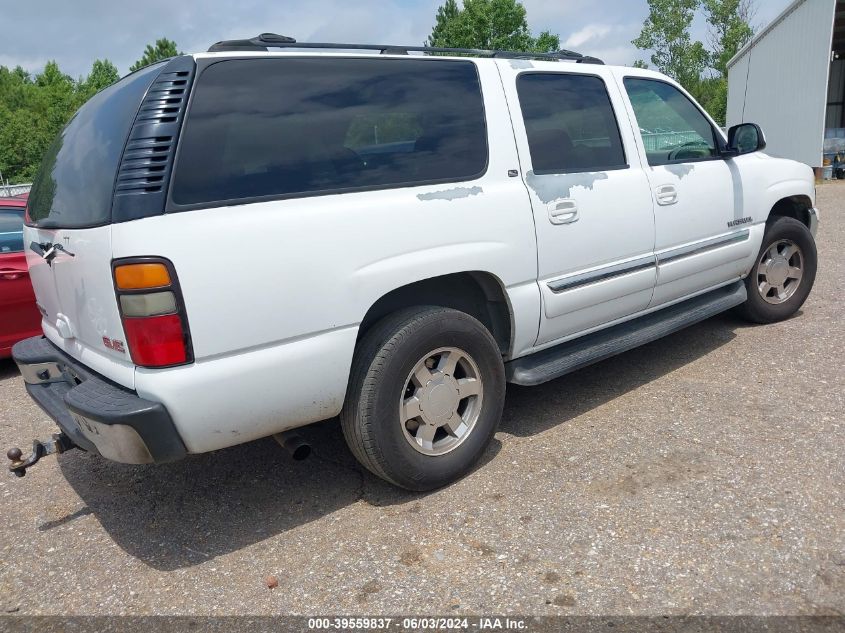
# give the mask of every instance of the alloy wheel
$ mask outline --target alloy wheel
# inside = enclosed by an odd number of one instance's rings
[[[477,364],[467,352],[454,347],[443,347],[428,353],[417,362],[405,381],[405,387],[399,403],[400,420],[405,438],[420,453],[431,456],[443,455],[453,450],[465,441],[473,430],[480,415],[483,396],[483,383]]]
[[[763,299],[769,304],[781,304],[787,301],[794,295],[800,284],[803,276],[804,260],[802,251],[793,241],[786,239],[780,239],[763,252],[759,260],[756,271],[758,291]]]

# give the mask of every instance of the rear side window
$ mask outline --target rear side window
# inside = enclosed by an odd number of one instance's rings
[[[23,232],[24,209],[15,207],[4,207],[0,206],[0,254],[23,251]]]
[[[459,61],[314,58],[226,60],[209,65],[198,80],[182,134],[172,188],[172,202],[176,205],[196,205],[402,186],[473,179],[485,172],[487,161],[486,129],[480,84],[474,63]]]
[[[525,73],[518,76],[517,87],[534,173],[539,174],[609,170],[623,168],[627,166],[617,121],[603,80],[595,76],[549,73]]]
[[[33,184],[29,199],[30,218],[35,225],[46,228],[82,228],[108,223],[111,215],[112,197],[116,174],[130,128],[138,111],[141,100],[149,87],[162,68],[162,64],[155,64],[132,74],[97,94],[81,107],[49,147]]]

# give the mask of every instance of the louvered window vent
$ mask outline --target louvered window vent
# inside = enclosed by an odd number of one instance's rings
[[[195,69],[192,57],[185,56],[175,58],[167,63],[148,90],[139,108],[123,153],[115,184],[112,218],[115,223],[163,213],[166,195],[180,128],[184,117]]]

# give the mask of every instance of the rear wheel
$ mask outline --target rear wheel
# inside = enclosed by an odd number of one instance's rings
[[[806,300],[812,288],[816,274],[817,254],[814,240],[811,233],[803,223],[788,217],[778,217],[768,223],[760,252],[754,267],[745,281],[749,299],[741,307],[742,314],[749,320],[756,323],[771,323],[785,319],[796,313]]]
[[[344,436],[357,459],[373,473],[401,487],[413,490],[430,490],[447,484],[461,477],[477,462],[494,434],[500,418],[504,400],[505,382],[502,358],[497,344],[488,330],[470,315],[451,309],[435,307],[419,307],[400,311],[383,319],[364,336],[356,350],[346,402],[341,417]]]

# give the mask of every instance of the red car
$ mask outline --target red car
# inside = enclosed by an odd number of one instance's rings
[[[12,345],[22,339],[41,334],[41,316],[37,308],[25,258],[22,232],[27,195],[7,198],[0,196],[0,359],[10,356]]]

